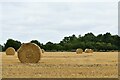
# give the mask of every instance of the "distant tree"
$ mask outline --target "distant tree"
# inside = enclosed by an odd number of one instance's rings
[[[91,42],[95,41],[95,37],[97,37],[92,33],[88,33],[83,36],[83,41],[88,42],[88,41]]]
[[[41,46],[40,42],[37,40],[33,40],[29,42],[34,43],[38,45],[39,46]]]
[[[71,51],[72,49],[72,44],[70,43],[68,43],[64,45],[64,50],[67,51]]]
[[[63,46],[62,46],[59,44],[54,44],[54,49],[57,51],[63,51]]]
[[[0,43],[0,52],[2,52],[3,51],[3,47]]]
[[[60,44],[63,48],[65,50],[69,51],[71,48],[73,50],[74,48],[74,50],[78,48],[82,48],[84,50],[86,48],[91,48],[97,51],[102,51],[113,50],[111,49],[116,50],[120,49],[119,45],[120,46],[119,40],[120,42],[120,37],[117,36],[119,35],[111,35],[111,34],[107,32],[106,34],[100,34],[97,36],[96,36],[92,33],[88,33],[83,36],[79,35],[77,38],[73,33],[73,35],[68,37],[64,37],[64,38],[61,42],[60,40],[59,46]]]
[[[114,44],[115,51],[117,49],[118,50],[119,49],[120,51],[120,37],[118,35],[114,35],[113,37],[112,35],[112,41],[111,42],[113,46]],[[115,47],[116,45],[116,49]]]
[[[68,43],[69,43],[70,39],[70,37],[64,37],[64,39],[62,41],[63,44]]]
[[[100,34],[96,37],[96,41],[98,42],[102,42],[103,40],[103,36],[104,35]]]
[[[108,43],[112,42],[112,40],[111,42],[112,38],[111,34],[107,32],[107,33],[103,35],[103,42]]]
[[[112,50],[113,48],[111,43],[107,43],[107,50]]]
[[[56,43],[50,42],[50,41],[45,44],[40,43],[38,40],[32,40],[31,43],[35,43],[36,44],[42,48],[47,51],[74,51],[78,48],[82,48],[84,50],[87,48],[91,48],[96,51],[105,51],[116,50],[120,50],[120,37],[117,35],[112,35],[108,32],[104,34],[100,34],[96,36],[92,33],[88,33],[83,36],[79,35],[77,38],[74,34],[70,36],[66,36],[59,42],[61,43]],[[16,51],[19,47],[20,47],[21,43],[22,42],[18,41],[12,39],[8,39],[6,43],[4,44],[3,49],[4,50],[5,50],[9,47],[14,47]]]
[[[74,34],[71,36],[69,36],[70,40],[70,42],[74,43],[75,41],[76,43],[77,38]]]
[[[46,50],[51,51],[55,50],[55,47],[53,43],[49,41],[49,43],[48,41],[45,45],[45,48]]]
[[[95,49],[95,43],[93,42],[86,42],[85,47],[86,48]]]
[[[16,50],[19,49],[20,45],[21,47],[21,42],[16,40],[10,39],[8,39],[6,43],[5,42],[3,50],[5,51],[8,47],[12,47]]]

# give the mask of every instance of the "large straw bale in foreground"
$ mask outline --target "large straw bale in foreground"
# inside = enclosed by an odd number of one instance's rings
[[[85,49],[85,53],[93,53],[93,50],[91,49]]]
[[[82,54],[83,50],[80,48],[79,47],[76,51],[77,54]]]
[[[6,55],[14,55],[15,53],[15,49],[12,47],[10,47],[6,49]]]
[[[17,50],[18,54],[18,59],[19,57],[20,62],[25,63],[35,63],[39,62],[41,55],[41,50],[39,46],[33,43],[25,43],[23,44],[22,44],[20,48]]]

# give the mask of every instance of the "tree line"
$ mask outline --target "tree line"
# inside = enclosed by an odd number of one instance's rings
[[[41,43],[37,40],[33,40],[29,42],[37,44],[40,47],[46,51],[74,51],[78,48],[82,48],[84,50],[87,48],[93,49],[95,51],[105,51],[118,50],[116,51],[120,50],[120,37],[117,35],[111,35],[111,34],[107,32],[108,33],[102,34],[100,34],[96,36],[92,33],[88,33],[83,36],[79,35],[79,36],[74,35],[74,34],[70,36],[66,37],[63,38],[59,43],[55,43],[51,42],[50,41],[45,44]],[[0,45],[0,49],[1,51],[5,51],[8,47],[13,47],[17,52],[17,50],[21,45],[22,43],[20,41],[11,39],[8,39],[6,43],[3,44],[5,45]]]

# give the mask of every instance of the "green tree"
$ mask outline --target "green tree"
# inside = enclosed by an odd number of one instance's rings
[[[3,51],[3,47],[0,43],[0,52],[2,52]]]
[[[55,44],[55,47],[56,51],[63,51],[63,46],[59,45],[60,44]]]
[[[55,50],[54,47],[55,49],[54,44],[55,43],[53,43],[49,41],[49,43],[48,41],[45,45],[45,49],[49,51],[51,51]]]
[[[100,34],[96,36],[92,33],[88,33],[83,36],[79,35],[77,38],[73,33],[73,35],[64,37],[60,42],[61,43],[56,43],[48,42],[45,44],[43,44],[36,40],[32,40],[31,43],[35,43],[36,44],[47,51],[69,51],[73,50],[71,51],[75,50],[74,51],[78,48],[82,48],[83,50],[87,48],[91,48],[97,51],[101,51],[116,50],[120,50],[120,37],[117,35],[112,35],[108,32],[104,34]],[[8,39],[6,43],[4,44],[3,49],[4,50],[5,50],[9,47],[14,47],[16,50],[20,47],[21,43],[21,42],[13,40],[14,39]]]
[[[83,36],[83,41],[87,42],[90,41],[88,42],[93,42],[97,39],[95,39],[96,36],[92,33],[88,33]]]
[[[85,46],[86,48],[95,49],[95,43],[93,42],[86,42]]]
[[[100,34],[96,37],[96,41],[98,42],[102,42],[103,40],[103,36],[104,35]]]
[[[107,33],[103,35],[103,42],[108,43],[113,42],[111,41],[112,39],[112,35],[111,34],[107,32]]]
[[[33,40],[29,42],[37,44],[39,47],[43,47],[43,43],[42,45],[38,40]]]
[[[112,50],[113,48],[111,43],[107,43],[107,50]]]
[[[17,48],[18,50],[21,45],[21,42],[16,40],[10,39],[8,39],[6,43],[4,45],[4,51],[9,47],[13,47],[17,52]]]

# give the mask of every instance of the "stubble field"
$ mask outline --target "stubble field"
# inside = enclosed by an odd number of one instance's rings
[[[9,56],[4,53],[0,53],[0,56],[2,56],[2,78],[117,78],[118,76],[118,52],[95,52],[91,54],[89,53],[77,54],[74,52],[46,52],[42,54],[41,59],[39,62],[39,63],[34,64],[30,64],[20,63],[20,62],[17,56],[17,52],[14,56]]]

